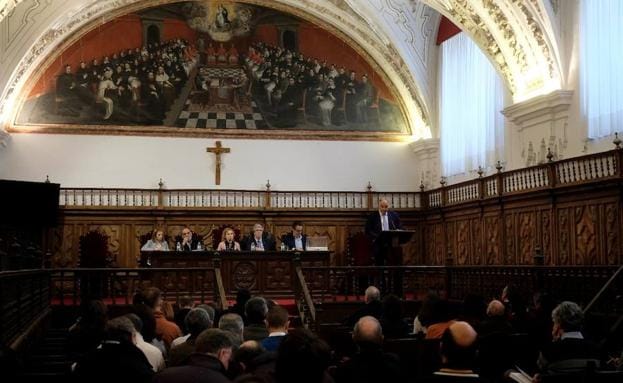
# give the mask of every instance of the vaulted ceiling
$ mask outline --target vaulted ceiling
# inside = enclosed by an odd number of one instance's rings
[[[293,14],[323,27],[348,42],[385,76],[403,106],[414,140],[435,136],[435,99],[437,56],[435,39],[441,13],[473,38],[503,77],[516,103],[560,88],[562,77],[554,19],[556,1],[547,0],[243,0],[241,2],[260,5]],[[29,80],[64,48],[93,28],[121,15],[176,1],[170,0],[68,0],[64,1],[44,0],[7,0],[0,10],[0,123],[4,126],[14,120],[15,110],[30,84]]]

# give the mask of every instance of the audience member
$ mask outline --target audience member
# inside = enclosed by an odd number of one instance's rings
[[[352,359],[346,361],[336,369],[335,376],[336,383],[347,382],[379,382],[383,381],[392,382],[399,382],[404,381],[401,371],[400,362],[397,356],[393,354],[385,353],[382,348],[384,338],[383,333],[382,326],[376,318],[369,316],[365,316],[358,321],[354,327],[353,334],[353,340],[356,344],[358,348],[358,352],[354,355]]]
[[[386,339],[398,338],[402,338],[407,336],[409,332],[409,326],[403,318],[402,301],[398,296],[391,294],[384,298],[382,304],[383,308],[383,312],[381,316],[380,321]]]
[[[235,345],[240,345],[244,340],[243,336],[244,332],[244,324],[243,320],[241,316],[235,313],[227,313],[220,318],[218,326],[221,329],[230,333],[235,336],[236,340]]]
[[[350,316],[345,320],[345,325],[350,327],[355,325],[359,319],[365,316],[371,316],[380,319],[382,315],[383,311],[383,306],[380,299],[380,293],[379,289],[374,286],[369,286],[365,291],[364,301],[365,299],[365,305]]]
[[[261,345],[268,351],[276,351],[284,337],[286,336],[289,326],[288,313],[286,309],[280,306],[273,306],[268,312],[266,316],[266,325],[268,329],[268,337],[267,337],[261,341]]]
[[[229,307],[229,312],[238,314],[242,318],[245,324],[247,322],[245,311],[246,302],[251,298],[251,294],[249,290],[245,289],[238,289],[236,296],[236,302],[230,309]]]
[[[99,300],[93,300],[84,303],[81,307],[82,313],[76,322],[69,329],[67,348],[69,359],[73,361],[77,360],[88,352],[97,348],[104,338],[107,320],[107,307],[103,301]]]
[[[315,383],[330,382],[331,378],[327,375],[326,370],[329,365],[330,355],[330,350],[328,345],[307,329],[299,328],[291,331],[280,344],[275,365],[275,377],[277,383]]]
[[[487,319],[481,322],[478,328],[479,337],[485,337],[491,334],[501,334],[510,335],[513,331],[512,327],[505,314],[505,306],[498,300],[492,300],[487,307],[486,311]]]
[[[178,300],[178,309],[175,313],[174,320],[178,327],[182,330],[183,334],[188,334],[188,330],[183,326],[185,326],[184,321],[186,316],[194,306],[194,302],[193,298],[187,295],[183,295]]]
[[[230,337],[223,331],[219,329],[209,329],[203,331],[197,338],[195,343],[196,347],[196,352],[191,354],[187,365],[175,367],[171,367],[166,369],[154,377],[153,383],[225,383],[231,381],[226,377],[226,373],[232,353],[232,345]]]
[[[74,371],[77,381],[84,382],[106,383],[128,381],[136,383],[150,382],[154,373],[151,365],[143,352],[135,346],[134,334],[136,330],[129,318],[119,317],[109,321],[106,327],[106,336],[100,347],[86,354],[78,363]]]
[[[435,377],[434,381],[454,382],[455,381],[463,382],[468,381],[478,381],[479,377],[474,371],[477,352],[476,342],[477,338],[477,333],[469,323],[462,321],[456,321],[449,326],[444,332],[441,341],[440,349],[442,362],[442,368],[438,371],[434,373]]]
[[[169,353],[169,366],[178,366],[186,363],[188,358],[196,350],[196,339],[203,331],[212,327],[212,323],[207,312],[201,308],[195,308],[188,313],[185,319],[185,327],[189,329],[189,338],[183,343],[172,347]]]
[[[552,332],[553,341],[543,349],[539,357],[537,364],[539,368],[542,372],[555,372],[560,373],[581,371],[586,369],[587,365],[592,363],[596,366],[599,366],[600,353],[597,345],[589,340],[585,339],[581,331],[583,325],[584,315],[581,308],[574,302],[566,301],[559,304],[552,312],[552,319],[553,323]]]
[[[243,336],[243,340],[254,340],[261,341],[269,335],[265,321],[268,310],[267,303],[265,299],[261,297],[254,297],[247,301],[245,306],[245,310],[248,322],[244,329]]]
[[[165,368],[165,364],[164,357],[161,351],[155,346],[149,343],[145,342],[141,334],[143,324],[140,318],[135,314],[127,314],[126,316],[132,323],[134,328],[134,332],[135,344],[143,353],[146,357],[155,372],[159,372]]]
[[[154,316],[156,323],[156,334],[164,343],[167,349],[169,349],[173,340],[178,337],[182,336],[181,330],[179,328],[174,322],[167,320],[162,310],[163,298],[162,300],[161,291],[155,287],[149,287],[144,293],[145,304],[154,310]]]

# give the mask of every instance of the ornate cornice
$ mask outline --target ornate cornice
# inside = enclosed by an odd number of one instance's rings
[[[1,5],[0,8],[0,22],[11,13],[12,10],[24,0],[4,0]]]
[[[516,103],[539,95],[548,93],[561,88],[561,73],[556,41],[547,14],[540,0],[421,0],[446,16],[470,35],[488,56],[495,67],[503,75]]]

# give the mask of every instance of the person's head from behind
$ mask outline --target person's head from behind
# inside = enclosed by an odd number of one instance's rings
[[[369,286],[365,291],[365,303],[370,303],[376,301],[380,301],[380,294],[381,296],[379,289],[374,286]]]
[[[143,300],[144,304],[156,311],[160,310],[163,302],[162,295],[161,291],[155,287],[150,287],[143,291],[142,296],[143,294]]]
[[[191,297],[187,295],[183,295],[185,296],[181,296],[178,301],[178,304],[181,309],[186,308],[192,308],[194,305],[194,299]]]
[[[218,329],[207,329],[200,333],[195,342],[196,348],[196,352],[210,355],[218,359],[227,370],[232,354],[233,345],[230,337],[225,331]]]
[[[218,326],[221,330],[227,331],[238,336],[241,340],[242,339],[244,328],[244,323],[242,318],[240,315],[233,313],[227,313],[220,318]]]
[[[244,288],[238,290],[236,296],[236,304],[244,306],[249,299],[251,298],[251,294],[249,290]]]
[[[243,371],[249,370],[253,365],[255,359],[266,351],[259,342],[254,340],[250,340],[242,343],[238,349],[234,351],[233,360],[241,366]]]
[[[310,331],[302,328],[298,328],[290,332],[283,340],[279,346],[275,368],[276,383],[289,383],[293,382],[304,383],[319,383],[323,381],[324,374],[329,364],[330,358],[330,351],[329,346]]]
[[[190,310],[184,319],[184,324],[190,333],[190,337],[195,338],[203,331],[212,327],[212,321],[207,313],[204,309],[200,308],[195,308]]]
[[[82,313],[80,321],[81,326],[85,326],[91,328],[97,328],[102,329],[105,327],[107,320],[107,306],[103,301],[99,300],[89,300],[82,308]]]
[[[222,235],[222,241],[229,242],[234,242],[235,232],[232,227],[228,227],[224,229]]]
[[[288,311],[281,306],[276,305],[270,308],[266,316],[266,323],[268,330],[274,332],[281,331],[286,332],[289,326]]]
[[[389,201],[387,199],[383,198],[379,199],[379,205],[378,203],[379,209],[379,213],[382,215],[386,215],[390,207]]]
[[[381,323],[375,318],[371,316],[364,316],[355,324],[352,337],[354,342],[361,348],[368,347],[378,347],[382,345],[384,337],[382,331]]]
[[[488,317],[493,318],[499,318],[504,317],[505,313],[505,307],[503,303],[498,300],[493,300],[488,304],[486,313]]]
[[[473,368],[477,352],[476,345],[477,333],[468,322],[458,321],[448,327],[442,336],[440,349],[442,358],[442,364],[446,367],[452,369],[457,369],[468,370]]]
[[[576,303],[568,301],[564,301],[557,306],[552,312],[553,327],[552,332],[553,339],[559,339],[564,333],[581,331],[584,319],[584,315],[582,309]]]
[[[109,320],[106,326],[106,340],[115,342],[126,343],[135,343],[134,336],[135,328],[131,320],[124,316],[122,316]]]
[[[264,324],[264,320],[265,320],[268,309],[266,300],[262,297],[254,297],[249,299],[245,305],[245,313],[247,317],[248,322],[254,324]]]
[[[131,321],[134,328],[134,332],[140,334],[143,329],[143,322],[137,314],[131,313],[130,314],[126,314],[125,317],[129,319]]]
[[[215,308],[211,306],[208,304],[200,304],[195,307],[201,309],[202,309],[207,312],[210,322],[214,323],[216,312]]]

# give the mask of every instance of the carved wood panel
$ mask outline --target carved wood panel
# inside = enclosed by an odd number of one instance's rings
[[[559,253],[558,261],[560,265],[571,265],[570,252],[569,233],[570,229],[569,214],[569,208],[563,208],[558,210],[558,255]]]
[[[482,229],[482,219],[472,219],[470,222],[471,233],[472,253],[472,258],[470,264],[483,264],[484,260],[483,242]]]
[[[504,263],[509,265],[516,264],[516,257],[515,236],[516,238],[514,219],[515,218],[514,214],[507,214],[505,217],[505,231],[506,251]]]
[[[604,211],[605,209],[605,225],[604,229],[605,239],[605,246],[606,264],[611,265],[620,264],[619,257],[620,241],[619,237],[621,229],[618,212],[619,208],[617,204],[612,203],[608,204],[605,204]]]
[[[457,251],[455,257],[457,265],[463,265],[470,264],[470,249],[471,245],[470,230],[469,221],[464,220],[457,222],[457,238],[456,247]]]
[[[501,264],[501,257],[500,244],[501,240],[500,235],[500,220],[499,216],[489,216],[484,218],[485,225],[486,241],[486,257],[485,264],[492,265],[496,265]]]
[[[544,263],[547,264],[556,264],[552,252],[552,232],[553,228],[551,222],[551,214],[549,210],[544,210],[540,212],[541,216],[541,246],[542,252],[545,258]]]
[[[574,237],[575,241],[574,253],[575,257],[574,262],[576,264],[595,264],[599,262],[597,251],[597,239],[596,232],[598,223],[597,222],[597,210],[595,205],[588,205],[584,206],[579,206],[574,209],[575,223],[575,233]]]
[[[534,212],[523,212],[518,214],[519,226],[518,247],[519,249],[517,263],[520,264],[532,264],[534,254],[536,237],[535,214]]]

